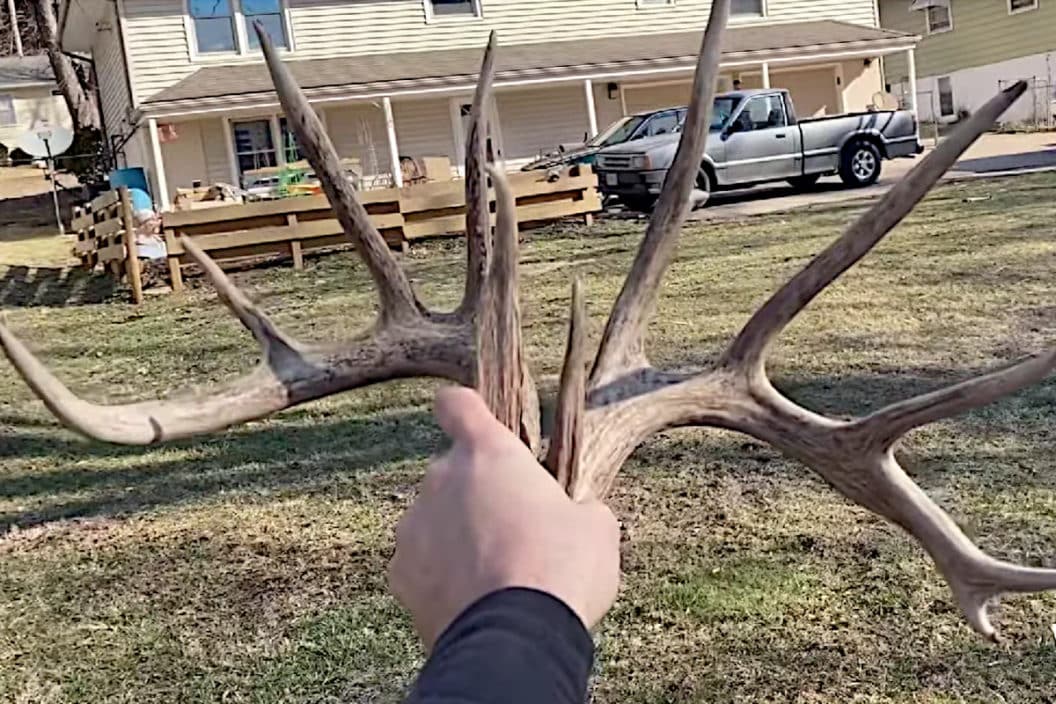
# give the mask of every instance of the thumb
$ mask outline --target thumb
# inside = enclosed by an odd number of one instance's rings
[[[482,439],[493,437],[498,427],[504,431],[479,394],[474,390],[462,387],[446,387],[437,392],[435,407],[435,415],[440,426],[455,444],[472,444]]]

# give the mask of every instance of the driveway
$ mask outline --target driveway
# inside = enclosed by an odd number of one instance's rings
[[[906,175],[923,156],[912,159],[902,159],[884,162],[882,176],[876,184],[867,188],[851,189],[845,188],[838,177],[823,178],[810,193],[801,193],[782,183],[716,194],[712,196],[707,208],[693,212],[690,220],[718,220],[751,215],[781,212],[791,209],[880,196]],[[946,175],[946,179],[972,178],[1047,170],[1056,170],[1056,132],[1026,134],[988,134],[983,136]]]

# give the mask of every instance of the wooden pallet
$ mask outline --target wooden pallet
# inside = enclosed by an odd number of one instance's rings
[[[85,205],[74,208],[72,227],[77,237],[74,247],[74,255],[80,259],[82,267],[90,272],[100,265],[104,271],[117,278],[127,277],[132,288],[134,301],[137,305],[143,301],[141,275],[134,234],[134,223],[130,196],[126,187],[103,193]]]

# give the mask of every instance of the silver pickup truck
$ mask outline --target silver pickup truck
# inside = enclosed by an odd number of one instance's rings
[[[787,181],[797,188],[808,189],[823,175],[838,174],[848,186],[867,186],[880,177],[882,159],[913,156],[922,152],[915,115],[908,111],[879,111],[797,120],[790,95],[786,90],[763,89],[728,92],[715,96],[708,141],[698,177],[698,189],[708,192],[776,181]],[[602,194],[617,197],[629,208],[645,211],[651,209],[659,195],[679,142],[680,134],[667,134],[606,148],[597,155],[596,165]]]

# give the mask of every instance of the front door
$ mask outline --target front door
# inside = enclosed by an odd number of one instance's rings
[[[731,126],[735,126],[725,139],[725,150],[726,178],[732,183],[746,183],[790,178],[799,174],[799,130],[794,126],[790,126],[784,103],[779,93],[753,97],[746,101],[739,114],[734,117]]]

